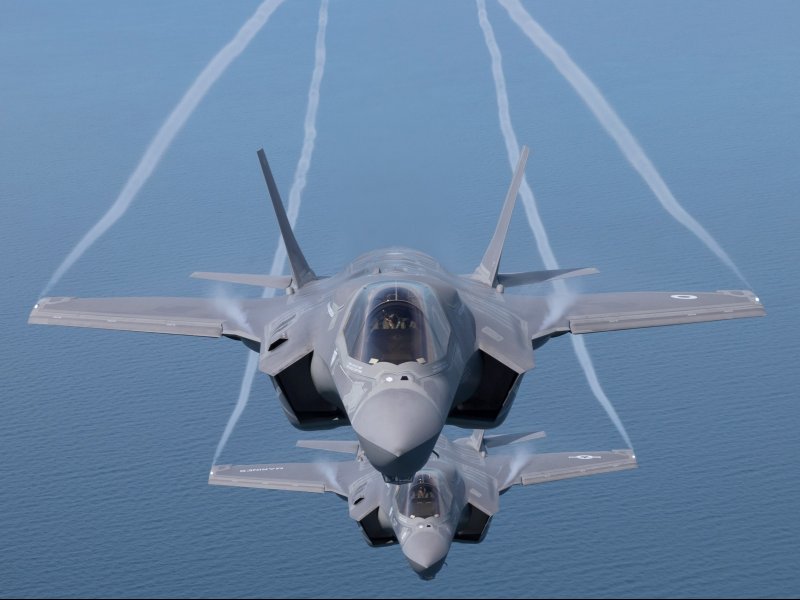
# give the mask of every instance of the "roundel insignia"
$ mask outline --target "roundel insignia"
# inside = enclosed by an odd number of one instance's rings
[[[693,300],[699,298],[695,295],[687,294],[674,294],[670,296],[670,297],[674,299],[685,300]]]

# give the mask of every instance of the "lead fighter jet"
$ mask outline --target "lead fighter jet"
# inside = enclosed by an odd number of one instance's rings
[[[547,297],[503,293],[508,288],[598,272],[588,269],[504,273],[499,270],[502,249],[529,151],[523,149],[495,231],[479,266],[469,275],[450,274],[428,255],[406,248],[390,248],[363,254],[333,277],[318,277],[309,266],[291,229],[263,149],[258,154],[290,262],[292,276],[276,276],[198,272],[193,277],[286,290],[284,295],[272,298],[239,300],[237,310],[230,310],[213,299],[158,297],[124,298],[87,298],[51,297],[40,299],[29,316],[29,323],[229,338],[238,340],[259,353],[259,369],[271,377],[286,416],[297,429],[310,430],[352,425],[368,462],[389,482],[406,483],[427,462],[445,423],[468,428],[491,428],[500,425],[508,414],[524,373],[534,368],[533,351],[555,336],[759,316],[766,314],[758,298],[750,291],[687,292],[683,291],[613,293],[574,295],[561,311],[552,310]]]
[[[444,435],[440,436],[428,461],[409,483],[398,485],[385,484],[379,473],[366,462],[357,442],[310,440],[298,442],[298,446],[356,454],[355,461],[245,465],[215,465],[209,476],[209,483],[215,485],[336,494],[347,501],[350,517],[356,521],[370,546],[383,546],[399,543],[412,569],[423,579],[432,579],[443,565],[452,542],[477,543],[484,539],[493,516],[499,509],[499,496],[514,485],[527,485],[634,468],[638,465],[631,449],[602,452],[487,455],[487,449],[544,437],[544,432],[485,436],[483,430],[475,430],[472,436],[450,442]]]

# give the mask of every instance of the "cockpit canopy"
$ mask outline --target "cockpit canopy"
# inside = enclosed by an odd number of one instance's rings
[[[440,499],[435,477],[427,473],[418,473],[414,478],[413,482],[403,486],[407,490],[401,490],[398,496],[398,510],[404,515],[411,518],[423,518],[438,517],[440,513]]]
[[[372,364],[386,362],[398,365],[407,362],[424,364],[438,360],[445,355],[450,330],[440,305],[430,288],[422,283],[405,282],[378,283],[367,286],[361,291],[353,306],[344,332],[348,353],[354,359],[364,363]]]

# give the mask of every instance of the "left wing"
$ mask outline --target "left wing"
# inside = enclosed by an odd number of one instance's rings
[[[240,465],[214,465],[209,476],[209,484],[214,485],[320,493],[331,492],[347,497],[350,486],[359,476],[359,465],[354,461],[340,462],[297,463]]]
[[[649,327],[762,316],[766,314],[761,302],[752,292],[745,290],[725,290],[714,292],[638,292],[591,294],[566,296],[563,301],[555,297],[506,295],[505,302],[528,323],[529,332],[533,339],[559,332],[580,334]]]
[[[584,452],[532,454],[527,457],[521,457],[513,455],[496,455],[485,458],[489,474],[495,477],[500,492],[514,485],[528,485],[571,478],[636,468],[637,462],[632,450],[627,449],[608,452]]]
[[[27,323],[185,335],[212,337],[228,336],[244,338],[259,342],[265,325],[285,308],[286,296],[279,296],[269,299],[223,300],[199,298],[157,297],[92,298],[51,297],[39,300],[30,315]]]

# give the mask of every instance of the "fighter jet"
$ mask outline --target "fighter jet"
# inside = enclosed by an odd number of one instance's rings
[[[373,251],[359,257],[334,276],[321,278],[311,269],[290,226],[276,183],[263,150],[257,152],[291,265],[291,276],[197,272],[193,277],[284,290],[285,294],[270,298],[238,300],[235,307],[215,299],[160,297],[108,298],[47,297],[36,302],[28,323],[228,338],[238,340],[259,353],[259,369],[271,378],[286,416],[295,427],[306,431],[351,425],[369,462],[390,482],[407,482],[425,465],[445,424],[484,429],[500,426],[508,414],[524,374],[534,367],[534,351],[556,336],[759,316],[766,314],[759,300],[751,291],[686,292],[682,291],[570,294],[567,302],[553,303],[547,292],[534,295],[506,293],[508,289],[598,272],[591,268],[509,273],[499,271],[501,255],[528,153],[523,147],[496,229],[481,261],[473,273],[461,275],[448,272],[435,259],[419,251],[397,247]]]
[[[529,454],[500,454],[487,456],[487,449],[544,437],[544,432],[485,436],[483,430],[475,430],[471,436],[450,442],[443,434],[439,437],[427,463],[404,485],[385,484],[380,474],[364,458],[364,453],[357,442],[310,440],[298,442],[298,446],[356,454],[354,461],[303,463],[239,465],[215,465],[209,476],[209,483],[215,485],[309,492],[332,492],[348,502],[349,516],[357,522],[368,544],[372,546],[385,546],[398,543],[411,567],[422,579],[432,579],[443,566],[452,542],[479,543],[485,538],[493,515],[499,510],[499,496],[514,485],[527,485],[634,468],[638,465],[632,450]]]

